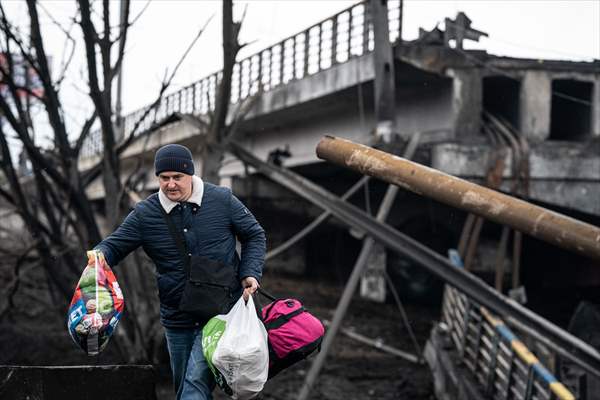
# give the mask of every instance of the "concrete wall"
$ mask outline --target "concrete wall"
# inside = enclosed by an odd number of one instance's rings
[[[583,73],[572,71],[562,71],[540,70],[536,69],[522,71],[522,80],[520,102],[520,111],[521,121],[519,129],[531,142],[538,143],[548,139],[550,135],[552,111],[552,82],[559,79],[589,82],[593,84],[591,104],[591,119],[590,124],[591,128],[590,137],[600,137],[600,74]]]
[[[304,119],[300,118],[287,124],[279,126],[263,131],[258,134],[248,134],[241,142],[245,147],[263,160],[267,159],[268,153],[276,149],[288,146],[292,157],[284,160],[283,165],[289,167],[317,161],[315,150],[317,144],[324,135],[332,135],[347,138],[362,143],[368,143],[371,137],[369,132],[374,123],[372,110],[366,111],[362,122],[358,110],[348,110],[344,112],[336,112]],[[239,162],[226,163],[220,173],[225,176],[243,174],[243,165]]]
[[[482,75],[479,69],[474,68],[472,69],[449,69],[446,74],[453,78],[452,100],[453,122],[453,127],[456,139],[468,139],[478,135],[480,131],[483,92],[482,79]]]
[[[529,186],[531,199],[600,216],[600,152],[582,143],[546,142],[531,148],[529,161],[531,178]],[[492,154],[492,148],[488,146],[463,146],[455,144],[441,144],[433,146],[431,162],[432,167],[452,175],[483,183],[486,172],[489,168]],[[513,181],[511,153],[507,149],[501,190],[510,191]]]
[[[540,142],[548,138],[550,131],[551,101],[551,79],[546,71],[526,71],[522,80],[520,99],[520,131],[524,134],[526,138],[532,142]]]
[[[455,120],[453,116],[454,107],[453,82],[449,79],[422,83],[417,85],[399,85],[396,90],[396,129],[402,138],[407,139],[415,132],[423,132],[422,141],[441,141],[454,139]]]
[[[272,113],[336,93],[354,86],[362,82],[373,81],[374,75],[372,53],[353,59],[297,81],[291,82],[260,95],[248,115],[247,119]]]

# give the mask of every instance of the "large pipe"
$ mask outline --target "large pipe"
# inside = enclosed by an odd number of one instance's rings
[[[402,158],[369,147],[336,137],[326,136],[318,143],[317,154],[320,158],[400,186],[413,192],[505,225],[555,245],[591,258],[600,260],[600,228],[484,187]]]

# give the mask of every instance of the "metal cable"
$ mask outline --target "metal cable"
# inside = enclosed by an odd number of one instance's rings
[[[418,357],[419,363],[422,363],[422,355],[423,353],[421,348],[417,341],[413,330],[405,310],[395,287],[394,286],[390,277],[386,270],[383,271],[384,276],[396,303],[399,310],[404,324],[408,332]]]

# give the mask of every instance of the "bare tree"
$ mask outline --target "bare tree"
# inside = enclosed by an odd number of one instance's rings
[[[209,117],[208,127],[203,121],[196,118],[195,123],[206,131],[200,157],[202,161],[202,178],[206,181],[219,184],[219,171],[229,142],[237,132],[238,123],[249,109],[248,105],[252,103],[254,99],[249,99],[236,110],[236,114],[232,122],[228,124],[227,117],[230,110],[230,104],[233,68],[235,64],[237,55],[244,46],[239,43],[239,35],[245,14],[245,10],[240,21],[233,21],[233,0],[223,0],[222,7],[223,68],[220,81],[217,90],[215,109]]]
[[[1,49],[5,62],[0,65],[4,91],[0,97],[0,109],[4,121],[0,135],[2,147],[2,169],[14,196],[3,196],[18,212],[36,244],[36,249],[44,267],[50,272],[56,265],[51,259],[69,247],[66,232],[75,234],[79,242],[79,248],[89,248],[100,240],[100,235],[91,204],[86,195],[77,166],[78,148],[70,143],[64,119],[64,115],[57,88],[52,79],[40,27],[37,7],[34,1],[28,0],[27,4],[30,20],[30,32],[26,40],[21,36],[17,27],[11,25],[0,3],[0,19]],[[34,119],[31,114],[30,97],[41,104],[52,129],[52,146],[43,149],[34,140]],[[19,179],[16,175],[7,140],[9,131],[18,138],[31,164],[33,179]],[[66,300],[72,292],[73,274],[51,274],[54,288],[58,290]],[[33,70],[40,83],[42,95],[32,91],[20,78],[19,68],[26,75],[28,69]],[[57,257],[58,265],[66,264],[73,273],[81,270],[72,262],[78,258],[68,251]],[[91,123],[85,126],[80,136],[85,136],[91,127]]]
[[[112,84],[122,64],[129,23],[129,0],[124,0],[120,29],[115,33],[111,27],[110,2],[105,0],[101,3],[100,24],[95,21],[97,14],[87,0],[77,1],[79,11],[77,21],[80,26],[85,45],[90,98],[95,106],[78,134],[70,136],[64,119],[65,111],[59,96],[61,75],[58,80],[53,80],[40,27],[37,1],[26,0],[29,19],[29,35],[21,35],[18,26],[13,26],[0,3],[0,43],[5,62],[0,65],[1,81],[4,89],[0,96],[0,111],[7,124],[0,124],[0,141],[1,167],[9,190],[0,190],[0,197],[15,208],[31,237],[40,262],[46,273],[51,293],[59,292],[62,314],[71,297],[85,259],[85,250],[93,247],[102,237],[92,202],[84,192],[91,173],[78,170],[78,157],[95,120],[99,119],[104,151],[101,167],[93,170],[101,170],[105,194],[105,216],[109,230],[114,228],[129,208],[129,202],[123,200],[124,189],[120,179],[119,151],[124,151],[124,146],[118,147],[113,120]],[[153,279],[152,274],[144,273],[140,264],[130,262],[122,268],[126,292],[135,298],[129,308],[146,306],[144,312],[132,313],[123,322],[124,326],[116,331],[122,339],[121,353],[128,362],[147,359],[147,341],[141,331],[150,331],[158,322],[156,310],[155,296],[148,289],[147,281]],[[40,104],[50,124],[52,143],[43,147],[34,140],[36,118],[32,114],[31,99]],[[8,140],[11,134],[17,138],[31,163],[32,177],[19,177],[14,167]],[[19,79],[18,68],[32,69],[43,90],[34,91]],[[14,286],[18,288],[18,274]],[[114,58],[114,46],[118,48]],[[75,237],[77,245],[72,244]]]

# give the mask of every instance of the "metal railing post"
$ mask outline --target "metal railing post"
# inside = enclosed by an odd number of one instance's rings
[[[363,20],[362,51],[361,55],[367,54],[368,50],[369,35],[370,27],[369,29],[371,19],[370,14],[370,9],[369,0],[362,4],[364,4]]]
[[[462,338],[461,345],[459,349],[459,354],[461,358],[464,358],[465,350],[468,340],[468,336],[469,324],[471,324],[471,317],[470,312],[471,314],[472,306],[471,301],[467,300],[465,310],[465,316],[464,320],[465,328]]]
[[[352,56],[352,27],[354,24],[354,16],[352,10],[348,10],[348,48],[345,50],[348,52],[348,56],[347,61],[348,59],[349,61]]]
[[[496,368],[497,364],[499,347],[501,338],[498,332],[494,330],[494,336],[492,346],[490,350],[490,361],[487,379],[486,393],[489,398],[493,398],[494,383],[494,379],[496,372]]]
[[[318,72],[321,70],[322,54],[322,48],[323,44],[322,42],[323,38],[322,32],[323,34],[322,25],[323,24],[319,24],[318,26],[317,47],[317,53],[316,51],[317,57],[317,68],[316,72]]]
[[[291,80],[293,80],[297,79],[297,36],[293,36],[292,49],[292,75]]]
[[[307,30],[304,33],[304,54],[303,60],[304,58],[303,73],[303,77],[305,77],[308,75],[309,63],[309,50],[310,32],[311,31]]]
[[[332,31],[331,48],[331,66],[337,64],[337,45],[338,17],[337,15],[333,17]]]
[[[284,64],[285,48],[283,40],[278,46],[280,51],[279,54],[279,85],[283,85],[284,81]]]
[[[262,67],[263,61],[262,56],[263,58],[263,52],[259,52],[261,53],[258,53],[258,63],[257,82],[257,92],[262,92]]]
[[[524,398],[524,400],[530,400],[532,397],[534,385],[534,368],[533,364],[532,364],[528,366],[528,372],[527,377],[526,390]]]
[[[509,364],[509,367],[507,373],[507,381],[504,396],[504,400],[508,400],[510,397],[510,390],[513,379],[512,375],[513,375],[515,360],[514,350],[511,349]]]

